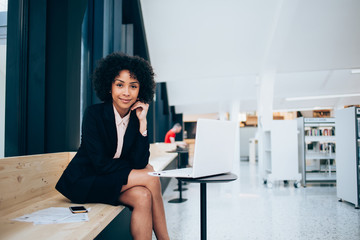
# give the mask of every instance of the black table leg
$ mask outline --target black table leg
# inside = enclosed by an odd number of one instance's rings
[[[186,188],[182,188],[183,185],[186,185],[180,180],[178,180],[178,188],[173,190],[176,191],[185,191],[189,189]]]
[[[180,180],[179,179],[180,184],[179,185],[179,195],[180,193],[179,198],[182,199],[182,185]]]
[[[206,194],[206,183],[200,183],[201,197],[200,203],[201,211],[201,240],[206,240],[207,238],[207,213]]]
[[[183,185],[179,184],[179,198],[174,199],[167,201],[170,203],[181,203],[187,201],[187,199],[183,198],[182,197],[182,186]],[[179,179],[178,181],[180,181]]]
[[[170,203],[181,203],[187,201],[187,199],[182,198],[182,191],[188,190],[185,187],[183,190],[182,185],[181,179],[180,181],[178,178],[178,189],[174,189],[174,191],[179,191],[179,198],[174,199],[167,201]],[[177,167],[180,168],[180,153],[178,153],[177,163]]]
[[[237,175],[231,173],[225,174],[201,178],[181,178],[179,179],[185,182],[196,183],[200,183],[200,225],[201,229],[200,234],[200,239],[202,240],[206,240],[207,238],[207,196],[206,183],[227,182],[234,181],[237,179]]]
[[[182,195],[181,191],[185,191],[189,189],[185,188],[182,188],[182,184],[183,184],[181,180],[178,179],[178,188],[173,190],[176,191],[180,191],[180,199],[181,197],[181,193]],[[181,153],[178,152],[177,163],[177,168],[180,169],[181,167]]]

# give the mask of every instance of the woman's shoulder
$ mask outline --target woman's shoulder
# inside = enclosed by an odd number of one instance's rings
[[[90,119],[98,119],[98,120],[102,119],[106,119],[111,121],[114,120],[115,122],[115,115],[114,117],[113,107],[111,102],[106,102],[102,103],[91,105],[87,107],[84,113],[84,118],[83,116],[84,121]]]
[[[105,106],[110,105],[110,103],[104,102],[103,103],[99,103],[88,106],[85,111],[92,112],[98,112],[102,111],[107,107]]]

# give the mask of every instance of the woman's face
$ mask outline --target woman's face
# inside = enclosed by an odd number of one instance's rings
[[[121,117],[123,117],[128,113],[130,108],[138,99],[138,97],[140,85],[139,81],[135,79],[130,76],[130,72],[127,70],[121,70],[118,76],[116,76],[112,84],[111,91],[114,106],[119,113]]]

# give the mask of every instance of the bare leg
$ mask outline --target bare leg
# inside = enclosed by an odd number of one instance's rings
[[[133,236],[134,240],[141,239],[152,239],[152,225],[153,227],[152,218],[152,199],[150,191],[146,188],[141,186],[137,186],[129,189],[121,193],[119,198],[120,202],[129,206],[133,207],[131,219],[131,223],[130,227],[132,236]]]
[[[142,186],[149,190],[151,194],[152,200],[152,218],[153,228],[156,235],[157,239],[162,240],[168,240],[169,238],[167,230],[165,214],[164,208],[161,191],[161,186],[159,178],[148,175],[148,172],[154,171],[151,165],[148,165],[145,169],[141,169],[137,170],[135,169],[130,172],[128,179],[128,184],[122,187],[122,192],[126,191],[131,188],[137,186]]]

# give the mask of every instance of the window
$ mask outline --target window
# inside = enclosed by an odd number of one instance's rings
[[[7,26],[7,17],[8,1],[6,0],[0,0],[0,158],[4,157],[4,146],[5,130],[4,132],[5,126],[5,92],[6,86],[5,82],[6,78],[6,54]]]

